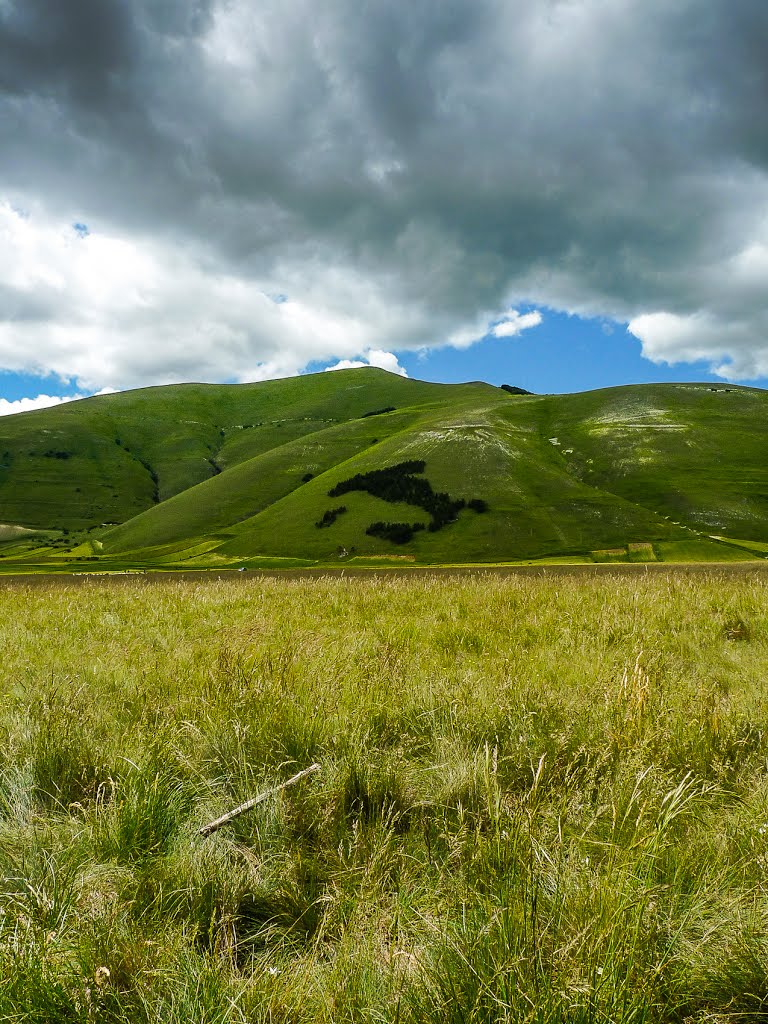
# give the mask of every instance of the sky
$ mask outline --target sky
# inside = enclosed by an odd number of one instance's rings
[[[768,3],[758,0],[286,0],[0,0],[0,415],[90,394],[183,381],[240,382],[367,364],[431,381],[485,380],[550,393],[646,381],[722,379],[768,387]]]

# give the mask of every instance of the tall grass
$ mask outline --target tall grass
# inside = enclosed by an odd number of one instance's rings
[[[257,581],[68,586],[0,591],[3,672],[0,708],[0,1021],[420,1022],[758,1022],[768,1014],[768,918],[764,908],[768,862],[768,591],[759,578],[669,577],[642,579],[530,579]],[[316,760],[323,769],[206,839],[196,832],[203,823]]]

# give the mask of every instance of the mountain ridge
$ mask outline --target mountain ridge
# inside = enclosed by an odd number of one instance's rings
[[[189,384],[158,386],[85,399],[50,409],[23,413],[0,420],[0,522],[39,531],[35,557],[58,561],[107,558],[150,564],[158,559],[207,559],[207,564],[274,558],[326,563],[346,559],[408,558],[418,562],[482,562],[568,557],[596,560],[663,558],[676,546],[711,557],[710,546],[761,555],[768,546],[768,392],[748,387],[692,383],[629,385],[561,395],[518,394],[483,382],[434,385],[367,367],[240,385]],[[345,479],[416,459],[423,461],[427,486],[460,502],[482,498],[488,513],[459,510],[455,520],[432,532],[422,510],[357,491],[344,495],[345,510],[323,529],[314,526],[336,505],[327,494]],[[401,545],[365,532],[374,522],[421,523],[426,527]],[[15,535],[0,543],[6,561],[30,556],[32,540]]]

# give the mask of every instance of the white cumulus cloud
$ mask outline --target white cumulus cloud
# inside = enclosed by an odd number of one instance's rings
[[[538,326],[544,321],[540,311],[534,310],[522,314],[514,309],[509,309],[503,314],[494,316],[488,311],[481,312],[471,322],[452,331],[447,340],[451,347],[459,349],[469,348],[485,337],[491,335],[498,338],[517,336],[525,330]]]
[[[684,363],[705,362],[716,375],[732,380],[749,380],[768,376],[768,314],[759,319],[734,316],[721,316],[709,311],[700,311],[688,315],[660,312],[642,315],[630,321],[627,330],[641,341],[643,355],[653,362],[670,365]]]
[[[542,323],[542,314],[537,310],[522,314],[513,309],[500,321],[493,326],[491,333],[497,338],[517,336],[525,330],[538,326]]]
[[[42,394],[32,397],[25,397],[14,400],[0,399],[0,417],[52,407],[93,396],[93,395],[77,393],[63,396],[54,396]],[[115,389],[111,388],[104,388],[95,393],[99,395],[114,393]]]
[[[67,396],[53,396],[41,394],[34,397],[26,397],[12,401],[0,398],[0,416],[6,416],[51,407],[86,397],[86,396],[78,394]]]
[[[302,286],[287,272],[281,277],[303,295],[273,298],[277,290],[273,280],[254,281],[207,266],[204,254],[185,252],[153,239],[129,240],[93,231],[84,237],[70,226],[50,221],[40,209],[24,214],[7,204],[0,204],[0,362],[4,369],[74,378],[82,388],[121,387],[189,380],[256,380],[299,373],[308,363],[364,353],[367,363],[402,373],[396,357],[375,344],[393,329],[402,331],[404,312],[382,310],[376,288],[341,268],[318,268],[313,284]]]
[[[347,359],[339,361],[333,365],[326,368],[326,372],[344,369],[359,368],[368,366],[377,367],[402,376],[407,376],[407,372],[399,363],[397,356],[390,352],[379,350],[367,350],[360,359],[352,360]]]

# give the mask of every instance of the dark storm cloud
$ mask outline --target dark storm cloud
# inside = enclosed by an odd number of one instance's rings
[[[512,302],[524,300],[629,320],[651,357],[735,360],[734,373],[768,373],[768,314],[761,273],[768,260],[768,9],[763,0],[650,0],[642,5],[628,0],[354,0],[193,3],[150,0],[0,0],[0,186],[13,203],[40,201],[52,212],[124,236],[171,245],[193,256],[198,271],[272,284],[317,309],[320,293],[334,313],[379,320],[371,344],[398,348],[465,337]],[[254,363],[277,360],[270,341],[256,328],[238,344]]]
[[[23,0],[8,7],[4,13],[0,38],[0,87],[9,92],[20,94],[41,92],[55,95],[60,91],[81,102],[101,103],[110,92],[110,83],[128,69],[138,44],[128,6],[120,3],[105,3],[100,0],[83,0],[70,4],[47,0]]]

